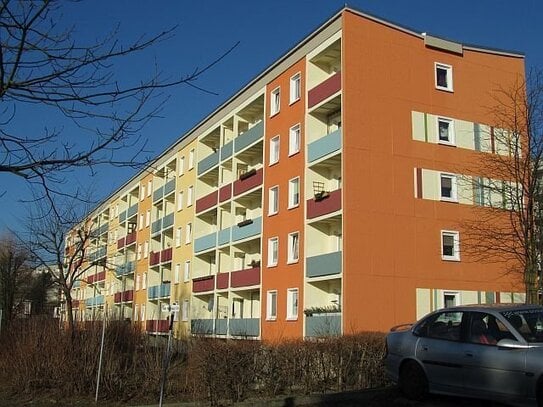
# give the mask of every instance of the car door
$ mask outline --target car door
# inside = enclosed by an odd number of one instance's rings
[[[425,368],[430,389],[434,391],[455,392],[462,388],[463,383],[462,372],[462,364],[459,362],[460,358],[459,347],[461,344],[460,340],[461,324],[464,313],[459,311],[445,311],[435,315],[433,318],[429,319],[419,333],[419,339],[417,343],[416,354],[417,358],[421,361]]]
[[[464,387],[469,395],[494,398],[511,397],[524,397],[527,393],[526,380],[526,349],[506,349],[497,347],[497,342],[501,339],[514,337],[500,319],[491,314],[480,312],[469,312],[469,327],[463,345],[461,362],[464,367]],[[480,331],[481,322],[487,325],[486,339],[482,338]]]

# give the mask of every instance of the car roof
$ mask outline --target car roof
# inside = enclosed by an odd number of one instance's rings
[[[465,311],[479,311],[484,312],[493,311],[497,312],[512,311],[519,311],[533,309],[541,309],[543,312],[543,306],[534,304],[505,303],[501,303],[497,304],[474,304],[458,306],[448,308],[439,310],[440,311],[446,310]]]

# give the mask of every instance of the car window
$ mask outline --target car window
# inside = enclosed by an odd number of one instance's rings
[[[528,342],[543,342],[543,309],[539,307],[532,309],[505,311],[501,313],[521,336]]]
[[[420,336],[428,337],[429,338],[456,341],[460,339],[461,324],[463,313],[461,312],[443,312],[432,316],[424,321],[419,327],[417,327],[416,333]]]
[[[469,325],[468,335],[467,337],[469,342],[485,345],[495,345],[500,339],[514,339],[514,336],[501,320],[493,315],[482,312],[472,312]]]

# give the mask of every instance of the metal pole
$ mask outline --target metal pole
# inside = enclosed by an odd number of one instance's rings
[[[170,318],[169,330],[167,346],[163,363],[163,373],[161,381],[160,397],[159,402],[159,407],[162,407],[163,403],[163,397],[165,384],[167,376],[167,372],[169,363],[170,355],[170,349],[172,334],[174,315],[172,311]]]
[[[107,311],[107,302],[105,302],[104,309],[103,322],[102,326],[101,341],[99,359],[99,363],[97,375],[97,381],[95,397],[95,402],[97,403],[98,402],[101,373],[102,363],[104,344],[105,334],[105,330]]]

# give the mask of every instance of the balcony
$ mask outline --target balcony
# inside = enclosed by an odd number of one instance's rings
[[[105,223],[99,227],[97,233],[99,235],[101,235],[107,232],[108,230],[108,223]]]
[[[196,213],[198,213],[206,210],[213,207],[213,206],[217,205],[218,191],[215,191],[201,198],[196,201]]]
[[[167,320],[147,320],[146,323],[146,331],[149,332],[167,333],[169,330],[170,321],[166,319]]]
[[[163,263],[167,262],[171,262],[172,258],[173,249],[171,247],[166,249],[165,249],[160,252],[160,262]]]
[[[124,211],[119,214],[119,222],[122,223],[126,220],[126,217],[127,213],[128,212]]]
[[[227,333],[228,323],[228,319],[224,318],[225,319],[215,319],[215,334],[218,335],[226,335]]]
[[[253,337],[258,337],[260,333],[260,319],[256,318],[243,318],[239,319],[230,319],[230,335],[235,336],[240,336],[244,337],[248,336]]]
[[[95,297],[86,299],[86,301],[85,302],[87,307],[91,307],[104,304],[104,295],[100,295]]]
[[[229,273],[218,273],[216,277],[216,288],[219,289],[227,289],[229,285]]]
[[[125,302],[132,302],[133,300],[134,295],[134,291],[132,290],[127,290],[122,293],[122,301]]]
[[[227,244],[231,241],[231,228],[225,228],[227,229],[223,229],[218,232],[218,245],[221,246]]]
[[[162,219],[159,219],[151,223],[151,233],[154,234],[159,233],[162,229]]]
[[[213,233],[209,234],[196,239],[195,238],[194,245],[194,252],[198,253],[215,247],[217,238],[217,233]]]
[[[237,225],[232,228],[232,241],[236,241],[248,238],[255,236],[260,235],[262,228],[262,217],[257,217],[259,218],[252,219],[252,223],[241,226],[237,226]]]
[[[213,334],[213,324],[214,320],[212,319],[192,319],[191,322],[191,334],[209,335]]]
[[[238,136],[235,140],[235,152],[237,153],[255,142],[263,137],[264,133],[264,125],[263,121],[261,121],[243,133]]]
[[[342,273],[342,251],[330,253],[309,257],[306,260],[306,276],[310,278],[315,277],[321,277],[331,275],[336,275]]]
[[[167,196],[175,190],[176,182],[175,178],[166,182],[166,183],[164,186],[164,194],[165,198]]]
[[[322,314],[315,314],[311,316],[306,316],[306,337],[318,337],[337,336],[341,335],[341,313],[324,313]]]
[[[167,229],[172,226],[173,226],[174,222],[174,213],[171,213],[167,215],[162,219],[162,228],[163,230]]]
[[[220,157],[221,161],[222,161],[231,157],[233,152],[233,141],[231,141],[226,144],[220,149]]]
[[[263,179],[263,172],[262,167],[254,172],[251,176],[247,177],[241,176],[239,180],[235,181],[233,187],[233,192],[234,196],[239,195],[256,187],[262,185]]]
[[[135,229],[133,232],[126,235],[125,240],[125,245],[128,246],[136,242],[137,231],[136,233]]]
[[[193,292],[196,293],[204,292],[213,291],[214,287],[214,276],[204,276],[206,277],[194,278],[193,281]]]
[[[129,261],[124,264],[118,265],[116,267],[115,272],[117,277],[121,277],[121,276],[130,274],[134,272],[134,261]]]
[[[260,284],[260,266],[250,268],[238,271],[231,272],[231,287],[234,288],[245,287],[252,286]]]
[[[118,250],[122,249],[125,245],[125,237],[122,238],[117,241],[117,248]]]
[[[138,205],[137,203],[128,208],[127,213],[127,214],[126,218],[129,219],[133,216],[137,214]]]
[[[324,192],[318,196],[314,198],[307,200],[307,218],[311,219],[326,215],[337,211],[341,209],[341,189],[330,192]]]
[[[159,264],[160,262],[161,252],[150,252],[150,259],[149,261],[151,266],[154,266]]]
[[[217,150],[205,158],[201,160],[198,164],[198,175],[200,175],[219,164],[219,151]]]
[[[154,299],[169,297],[170,295],[170,283],[164,283],[166,284],[162,284],[148,287],[147,291],[147,295],[149,300]]]
[[[342,142],[342,133],[340,128],[336,130],[314,141],[308,145],[308,164],[316,160],[340,150]]]
[[[72,308],[79,308],[80,301],[78,300],[72,300]]]
[[[231,198],[232,194],[232,184],[229,184],[224,186],[219,189],[219,202],[221,202],[221,203]]]
[[[341,90],[341,70],[325,80],[321,83],[313,88],[308,92],[308,107],[309,109],[317,105],[332,96],[336,93]]]
[[[161,186],[153,192],[153,202],[155,202],[161,199],[163,196],[164,187],[162,186]]]

